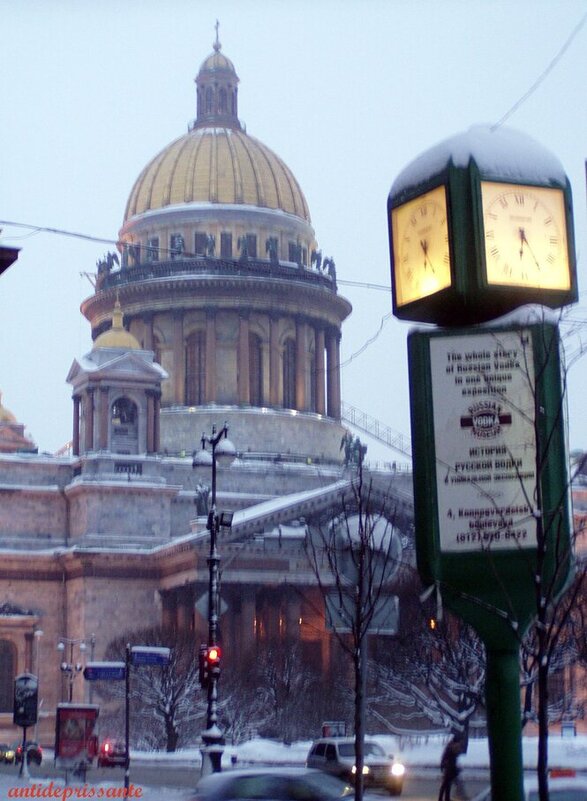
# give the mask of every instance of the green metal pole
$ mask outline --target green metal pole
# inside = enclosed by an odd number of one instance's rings
[[[492,798],[501,801],[523,801],[523,770],[521,729],[519,649],[499,650],[487,647],[486,697]]]

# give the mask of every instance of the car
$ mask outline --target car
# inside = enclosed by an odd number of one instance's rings
[[[25,746],[27,757],[27,763],[29,764],[33,763],[40,766],[42,762],[42,748],[36,741],[26,741]],[[23,747],[22,742],[15,746],[14,761],[16,763],[20,763],[22,760],[22,755]]]
[[[351,737],[332,737],[318,739],[311,746],[306,762],[308,768],[317,768],[353,784],[356,772],[355,759],[355,740]],[[392,795],[400,795],[403,789],[405,766],[391,756],[387,756],[379,744],[371,740],[364,740],[364,760],[363,773],[365,786],[382,787]]]
[[[267,801],[336,801],[354,796],[354,791],[350,785],[332,776],[325,776],[322,771],[291,767],[293,768],[275,768],[241,769],[211,774],[204,777],[197,783],[192,801],[238,801],[252,798]]]
[[[5,743],[0,743],[0,762],[11,763],[14,761],[14,750],[9,744]]]
[[[578,777],[567,771],[561,771],[559,775],[554,771],[549,778],[549,795],[550,801],[587,801],[587,779]],[[524,779],[524,801],[539,801],[539,795],[537,778]],[[487,788],[472,799],[472,801],[492,801],[491,788]]]
[[[111,738],[107,738],[102,741],[98,754],[97,763],[98,767],[112,767],[118,765],[123,767],[126,763],[126,747],[124,739]]]

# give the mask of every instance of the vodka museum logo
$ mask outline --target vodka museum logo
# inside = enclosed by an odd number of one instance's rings
[[[500,434],[504,425],[511,425],[512,421],[511,413],[504,411],[502,406],[498,402],[490,400],[476,402],[468,408],[468,415],[461,416],[460,421],[460,425],[462,429],[470,428],[473,437],[480,439],[488,439],[496,437]]]

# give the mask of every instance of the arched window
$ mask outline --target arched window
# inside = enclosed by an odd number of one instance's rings
[[[128,398],[123,396],[119,398],[112,404],[111,415],[111,440],[110,447],[113,453],[130,454],[138,453],[138,409],[136,404]]]
[[[284,346],[283,357],[283,406],[294,410],[296,402],[296,342],[292,339],[287,339]]]
[[[213,110],[213,91],[211,87],[206,87],[205,103],[205,107],[206,113],[211,113]]]
[[[113,426],[132,426],[136,425],[137,417],[137,407],[135,403],[126,397],[122,397],[115,401],[112,407],[112,422]]]
[[[14,682],[16,667],[16,649],[13,643],[7,640],[0,640],[0,712],[13,712],[13,702]]]
[[[185,392],[185,401],[186,405],[191,406],[202,405],[205,401],[206,369],[206,335],[204,331],[197,331],[188,337],[186,345],[186,369]]]
[[[222,114],[227,112],[227,93],[225,88],[220,88],[219,93],[219,110]]]
[[[263,376],[262,353],[262,345],[261,338],[255,334],[249,334],[249,372],[250,394],[250,403],[254,406],[263,406]]]

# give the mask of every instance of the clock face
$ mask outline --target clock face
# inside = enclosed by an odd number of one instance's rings
[[[449,242],[446,190],[444,186],[440,186],[392,210],[392,233],[394,268],[395,301],[398,307],[431,295],[451,285],[451,256]]]
[[[481,181],[481,187],[486,277],[489,285],[515,286],[550,290],[570,290],[571,280],[566,233],[566,222],[564,193],[561,189]]]

